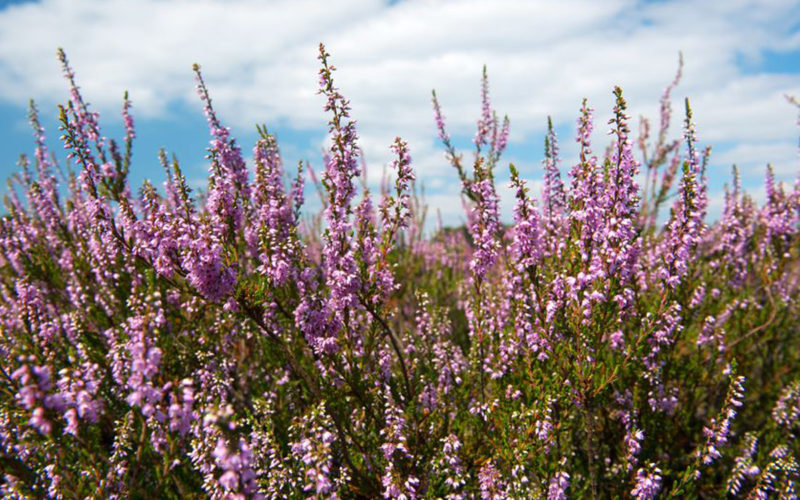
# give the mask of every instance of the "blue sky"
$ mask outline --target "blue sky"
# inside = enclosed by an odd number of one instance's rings
[[[734,162],[742,168],[746,187],[759,197],[766,163],[773,163],[780,179],[791,183],[798,171],[796,112],[782,96],[800,93],[800,6],[795,1],[641,1],[631,0],[543,2],[414,1],[346,0],[335,5],[315,0],[256,2],[251,0],[135,1],[44,0],[32,2],[0,1],[0,177],[14,173],[19,154],[33,152],[26,108],[29,97],[37,100],[52,148],[59,151],[56,107],[67,95],[54,53],[59,45],[68,52],[86,99],[100,112],[105,136],[121,137],[121,93],[130,90],[137,130],[131,181],[138,186],[144,178],[163,181],[156,155],[161,146],[178,155],[191,181],[203,185],[207,166],[204,159],[208,136],[190,65],[199,61],[223,122],[230,126],[248,156],[256,135],[255,123],[264,123],[277,134],[288,167],[303,158],[319,169],[326,124],[322,97],[316,94],[316,44],[325,42],[337,68],[337,83],[352,104],[373,186],[390,158],[389,145],[398,134],[409,141],[414,162],[432,208],[441,210],[445,221],[457,224],[462,218],[457,184],[436,140],[430,105],[430,89],[437,88],[452,134],[468,144],[480,109],[479,88],[482,64],[488,64],[494,104],[511,118],[512,134],[506,160],[513,161],[535,185],[541,178],[542,139],[547,115],[551,115],[560,134],[565,170],[574,160],[574,125],[583,96],[596,109],[596,150],[602,151],[616,83],[623,86],[636,131],[640,114],[657,121],[658,98],[676,70],[678,51],[685,53],[684,79],[673,95],[673,136],[680,133],[684,96],[692,99],[700,142],[714,147],[710,171],[712,215],[719,210],[721,189]],[[504,212],[509,215],[511,192],[503,190]]]

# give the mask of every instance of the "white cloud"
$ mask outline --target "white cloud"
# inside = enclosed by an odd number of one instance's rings
[[[471,135],[479,109],[479,80],[482,63],[488,63],[495,106],[512,117],[512,141],[527,142],[538,152],[546,115],[552,115],[557,125],[573,124],[584,95],[596,109],[599,140],[613,104],[611,90],[616,83],[623,86],[634,120],[642,113],[657,119],[657,98],[674,73],[679,49],[686,57],[685,79],[674,95],[675,119],[672,131],[679,134],[682,97],[691,95],[700,137],[703,142],[733,141],[738,145],[715,162],[734,163],[734,153],[748,158],[738,163],[758,162],[754,154],[774,154],[779,174],[792,175],[787,151],[795,143],[795,111],[782,100],[783,93],[800,93],[800,74],[744,74],[739,63],[757,64],[765,50],[783,51],[800,49],[800,35],[793,24],[800,7],[792,0],[756,0],[639,2],[633,0],[540,2],[492,1],[408,1],[393,5],[377,0],[351,0],[333,3],[313,0],[261,2],[253,0],[219,1],[44,0],[40,3],[13,6],[0,11],[0,99],[11,102],[64,100],[66,93],[54,55],[57,45],[66,48],[87,98],[102,112],[117,112],[123,90],[130,89],[138,116],[162,116],[173,101],[184,101],[198,107],[190,67],[195,60],[202,65],[216,105],[225,121],[246,128],[257,122],[278,123],[299,128],[320,128],[326,121],[317,92],[317,42],[325,41],[337,68],[337,83],[352,102],[373,181],[379,180],[383,165],[391,159],[388,147],[397,134],[409,140],[419,175],[430,189],[428,200],[461,210],[450,170],[433,140],[435,133],[430,108],[430,89],[438,90],[452,133]],[[566,155],[575,150],[570,138],[562,138]]]
[[[732,165],[736,164],[742,174],[746,178],[756,178],[759,182],[763,180],[766,173],[767,164],[771,164],[775,173],[779,176],[790,179],[800,171],[800,160],[798,156],[797,145],[791,142],[775,141],[755,144],[739,144],[719,154],[715,154],[713,163],[719,165],[729,174]]]

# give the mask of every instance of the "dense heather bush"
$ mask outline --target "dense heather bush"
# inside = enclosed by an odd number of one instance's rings
[[[512,226],[501,223],[495,177],[509,130],[491,108],[486,77],[473,157],[465,158],[451,144],[435,94],[434,114],[447,156],[461,178],[468,222],[465,230],[423,231],[424,207],[415,195],[409,148],[400,138],[392,145],[394,185],[386,182],[376,207],[362,182],[356,130],[322,46],[320,84],[329,117],[330,147],[318,185],[324,208],[317,216],[302,212],[306,166],[287,176],[274,137],[261,128],[251,169],[215,112],[198,68],[196,80],[211,131],[209,181],[203,198],[194,197],[178,164],[160,155],[167,177],[162,193],[146,182],[134,196],[127,181],[134,130],[127,96],[122,110],[127,133],[121,143],[106,138],[79,92],[64,54],[60,54],[72,96],[61,110],[62,140],[74,165],[60,178],[32,105],[36,152],[9,192],[0,243],[0,440],[3,495],[10,497],[267,498],[300,497],[468,498],[703,497],[795,498],[800,452],[800,321],[800,182],[788,191],[767,172],[765,204],[760,207],[741,190],[736,172],[719,222],[705,224],[707,152],[697,146],[688,102],[683,141],[668,141],[671,83],[662,97],[659,135],[650,138],[647,121],[634,141],[621,90],[616,88],[609,148],[600,158],[592,152],[593,110],[584,102],[578,121],[579,158],[562,178],[556,134],[547,133],[543,193],[537,201],[512,165],[511,183],[516,195]]]

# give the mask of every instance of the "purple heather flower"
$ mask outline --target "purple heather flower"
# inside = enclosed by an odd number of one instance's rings
[[[611,131],[615,141],[611,152],[608,182],[600,203],[604,212],[604,224],[601,230],[602,242],[598,255],[608,276],[617,276],[621,284],[625,285],[632,279],[635,266],[640,250],[640,245],[637,235],[638,186],[635,178],[638,172],[638,164],[634,158],[631,142],[629,138],[628,117],[626,113],[626,104],[620,88],[616,87],[614,91],[617,102],[614,108],[614,118],[609,122],[615,126]]]
[[[782,390],[779,398],[772,411],[772,419],[779,425],[785,427],[791,427],[800,417],[800,380],[796,380]]]
[[[545,140],[544,181],[544,186],[542,196],[542,202],[545,212],[546,219],[551,220],[556,219],[561,216],[566,204],[566,197],[558,166],[560,160],[558,155],[559,151],[556,132],[553,130],[552,119],[548,116],[548,132]]]
[[[444,482],[450,492],[446,498],[453,500],[464,498],[460,491],[466,484],[466,477],[464,468],[459,455],[459,451],[462,446],[458,438],[454,434],[450,434],[442,439],[442,456],[435,466],[440,470],[445,479]]]
[[[623,421],[625,425],[626,432],[624,440],[626,447],[626,460],[628,472],[632,471],[633,467],[638,464],[638,456],[641,450],[641,443],[644,438],[644,432],[641,430],[636,428],[631,413],[627,412],[623,417]]]
[[[259,141],[254,149],[254,157],[256,169],[254,188],[252,192],[253,203],[256,207],[252,223],[245,230],[245,236],[252,252],[256,255],[260,265],[257,270],[269,279],[274,286],[282,285],[295,276],[295,262],[299,257],[301,243],[296,238],[297,217],[291,199],[284,192],[284,173],[276,144],[272,136],[267,136]],[[302,196],[302,192],[296,193],[292,196]]]
[[[249,196],[248,172],[240,149],[230,137],[230,131],[222,126],[212,106],[210,97],[198,65],[194,65],[194,70],[197,83],[197,91],[202,100],[212,138],[210,142],[209,155],[211,161],[207,202],[207,208],[211,218],[210,230],[218,239],[223,240],[243,226],[244,205]]]
[[[126,399],[129,404],[140,408],[144,416],[148,419],[155,416],[157,411],[156,405],[163,399],[163,390],[154,384],[153,380],[158,372],[161,364],[162,350],[153,345],[151,320],[146,316],[136,316],[129,319],[125,326],[129,340],[126,346],[129,358],[127,385],[130,391]]]
[[[480,485],[480,495],[483,500],[497,500],[505,498],[505,485],[500,473],[497,469],[492,460],[488,460],[481,468],[478,473],[478,477]]]
[[[489,137],[492,131],[493,126],[496,127],[496,120],[493,116],[489,94],[489,86],[487,69],[484,65],[482,76],[481,97],[481,117],[478,121],[477,126],[477,132],[473,142],[479,152],[481,146],[489,144]]]
[[[492,181],[488,176],[488,172],[480,165],[476,165],[476,180],[470,184],[469,188],[475,199],[475,205],[470,215],[469,230],[474,242],[475,247],[470,265],[473,277],[477,282],[482,281],[497,260],[500,248],[498,237],[500,229],[499,210],[499,199]]]
[[[445,120],[441,110],[441,108],[435,93],[434,91],[432,101],[434,109],[434,117],[439,137],[443,142],[448,143],[450,139],[449,135],[446,131]]]
[[[390,148],[397,157],[389,166],[396,171],[395,190],[394,197],[389,196],[388,191],[382,198],[379,210],[380,211],[384,242],[382,248],[385,252],[385,247],[393,241],[398,232],[408,227],[411,214],[410,202],[412,185],[415,179],[415,175],[411,167],[411,160],[407,143],[398,137]]]
[[[236,272],[224,263],[223,249],[222,244],[214,240],[213,235],[206,233],[196,234],[196,239],[190,240],[190,235],[182,235],[178,243],[185,246],[186,250],[181,259],[181,266],[188,271],[187,276],[189,283],[208,299],[212,301],[217,301],[225,297],[232,292],[236,279]]]
[[[635,479],[636,483],[634,488],[631,492],[631,496],[639,500],[654,500],[661,488],[661,483],[662,479],[660,469],[656,468],[653,464],[649,464],[647,468],[638,468]]]
[[[361,287],[352,238],[351,203],[355,195],[354,179],[360,175],[358,160],[360,151],[356,143],[357,137],[354,121],[349,119],[349,103],[333,85],[332,74],[334,68],[327,63],[328,54],[320,44],[320,60],[323,66],[320,72],[320,92],[328,98],[324,109],[331,112],[329,127],[332,145],[322,178],[327,194],[327,205],[325,209],[325,217],[328,227],[324,236],[323,255],[327,285],[330,291],[328,302],[338,321],[342,321],[342,316],[346,309],[355,307],[358,303],[358,291]]]
[[[547,500],[566,500],[567,498],[566,491],[569,486],[570,475],[566,472],[562,470],[555,473],[553,477],[550,480],[547,496]]]
[[[709,465],[721,457],[720,448],[727,444],[730,431],[730,426],[736,415],[736,408],[741,407],[744,393],[744,384],[745,378],[742,376],[732,376],[724,404],[718,417],[712,419],[709,426],[703,428],[703,432],[706,437],[706,441],[703,447],[698,452],[703,464]]]
[[[169,424],[170,431],[177,432],[182,436],[186,435],[190,430],[192,422],[198,418],[197,412],[193,409],[195,402],[195,394],[192,379],[185,379],[181,382],[179,394],[170,393],[170,405],[168,410]]]
[[[726,484],[726,489],[729,494],[736,495],[740,492],[743,481],[747,478],[753,478],[759,475],[761,471],[759,467],[755,465],[753,458],[756,452],[758,443],[758,438],[749,432],[744,438],[744,444],[742,454],[736,457],[734,461],[734,465]]]
[[[300,461],[306,483],[303,487],[304,491],[318,495],[330,495],[335,493],[335,487],[332,466],[332,449],[336,443],[336,437],[328,428],[331,424],[328,418],[322,414],[325,410],[323,402],[321,405],[302,417],[296,426],[299,434],[298,439],[291,443],[291,447],[293,458]]]
[[[686,111],[686,124],[685,139],[688,149],[688,160],[684,165],[683,174],[679,188],[678,197],[672,209],[672,216],[665,231],[665,239],[657,251],[662,257],[663,261],[659,274],[668,288],[675,289],[686,274],[695,249],[702,239],[705,229],[704,220],[707,202],[705,194],[705,178],[701,171],[695,146],[696,141],[691,112],[687,100]]]

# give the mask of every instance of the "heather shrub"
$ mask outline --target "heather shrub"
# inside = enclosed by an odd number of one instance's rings
[[[59,53],[72,96],[61,109],[61,141],[68,152],[69,164],[58,166],[31,105],[36,154],[22,161],[0,225],[0,489],[9,498],[508,498],[767,498],[797,498],[800,417],[800,303],[800,182],[788,189],[767,170],[764,205],[744,193],[735,170],[719,221],[707,222],[706,167],[710,151],[698,144],[687,100],[682,140],[670,141],[671,94],[681,74],[663,92],[658,133],[651,136],[648,121],[633,138],[621,89],[615,88],[610,142],[601,156],[592,150],[593,111],[584,100],[577,122],[578,159],[562,160],[552,126],[545,139],[544,189],[538,198],[529,191],[523,173],[501,163],[510,125],[492,109],[486,75],[473,153],[461,153],[452,145],[437,96],[433,95],[434,115],[447,158],[461,182],[467,226],[426,230],[424,200],[417,195],[410,149],[399,137],[392,145],[391,174],[374,200],[362,178],[357,132],[347,101],[335,86],[328,54],[320,47],[320,84],[331,140],[320,174],[303,164],[286,170],[275,137],[261,127],[251,166],[215,111],[197,66],[197,87],[210,129],[208,186],[201,196],[191,190],[177,160],[159,155],[167,178],[162,190],[146,182],[136,190],[128,182],[135,133],[127,95],[122,106],[126,135],[119,141],[104,137],[97,116],[82,98],[65,55]],[[507,167],[516,196],[511,225],[500,218],[497,172]],[[316,214],[303,209],[308,178],[316,185],[324,209]]]

